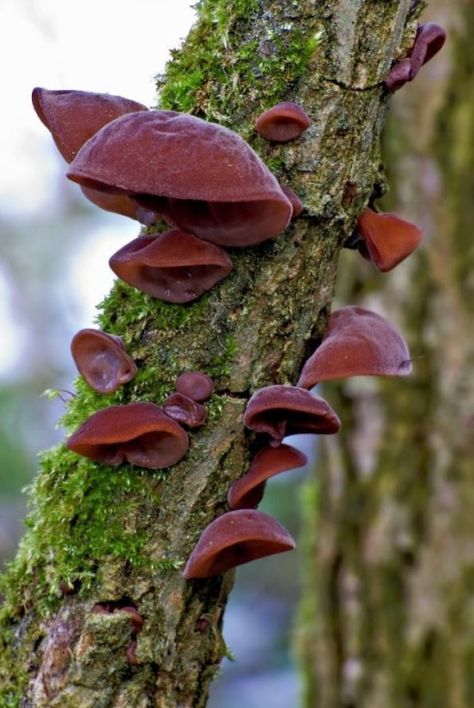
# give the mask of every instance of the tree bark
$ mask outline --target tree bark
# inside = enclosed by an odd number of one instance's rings
[[[1,616],[0,700],[7,706],[158,706],[162,708],[206,705],[209,686],[226,648],[220,633],[223,612],[232,582],[232,572],[206,581],[185,582],[179,571],[206,524],[225,510],[228,485],[242,474],[255,446],[240,420],[249,394],[259,386],[296,381],[303,359],[323,332],[331,302],[340,247],[352,231],[356,215],[379,184],[379,145],[387,95],[381,84],[401,43],[413,36],[414,22],[405,30],[410,0],[354,0],[314,2],[255,0],[205,0],[200,3],[198,23],[159,81],[162,107],[188,111],[231,127],[249,139],[282,181],[293,186],[305,205],[304,213],[280,238],[256,248],[235,250],[233,274],[196,303],[184,307],[158,302],[118,282],[102,306],[100,327],[122,337],[141,369],[137,379],[112,397],[100,398],[79,381],[63,423],[72,430],[99,407],[139,400],[161,401],[173,388],[176,375],[191,368],[206,371],[215,379],[215,394],[209,404],[209,422],[201,432],[194,433],[186,460],[168,470],[153,473],[124,466],[115,470],[88,462],[61,447],[43,455],[42,467],[32,489],[29,528],[18,555],[2,582],[5,598]],[[280,100],[295,100],[303,105],[314,122],[302,139],[284,146],[266,145],[251,129],[259,112]],[[133,638],[128,614],[117,610],[132,603],[145,620],[136,645],[134,664],[126,658]],[[107,612],[93,611],[98,604],[116,610]]]
[[[306,705],[313,707],[459,708],[474,705],[474,615],[473,611],[474,533],[473,499],[474,479],[473,285],[474,251],[472,242],[474,169],[474,56],[470,45],[474,24],[473,3],[432,1],[428,18],[447,28],[448,45],[411,86],[397,93],[385,142],[388,172],[396,196],[386,204],[421,225],[425,233],[424,246],[394,273],[366,279],[367,267],[350,263],[341,292],[360,303],[375,302],[399,322],[409,340],[416,372],[410,379],[363,386],[352,380],[332,387],[330,398],[344,417],[343,433],[328,444],[317,473],[320,478],[317,538],[313,532],[313,562],[306,581],[317,591],[308,595],[305,611],[317,621],[304,635]]]

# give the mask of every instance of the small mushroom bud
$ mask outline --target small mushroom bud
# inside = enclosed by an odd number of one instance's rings
[[[110,394],[114,392],[122,385],[133,379],[137,371],[135,363],[126,351],[122,341],[119,337],[95,329],[82,329],[74,337],[71,343],[71,352],[75,363],[79,371],[89,385],[98,392],[104,394]]]
[[[293,549],[296,544],[286,529],[278,522],[270,516],[259,511],[246,509],[228,512],[217,518],[205,529],[188,560],[182,575],[187,579],[200,578],[205,578],[217,575],[237,566],[259,558]]]
[[[190,371],[192,372],[185,372],[178,376],[175,387],[176,391],[196,401],[200,402],[208,399],[211,397],[213,390],[213,381],[208,375],[202,372]]]
[[[302,212],[304,207],[301,201],[296,193],[288,186],[282,186],[282,190],[287,198],[288,198],[291,204],[293,209],[292,218],[297,218]]]
[[[168,397],[163,403],[163,409],[166,414],[182,425],[191,428],[196,428],[201,426],[206,422],[207,416],[207,410],[202,404],[180,393],[176,392]]]
[[[310,125],[310,119],[302,108],[298,105],[292,102],[281,102],[271,108],[260,115],[256,123],[256,128],[257,132],[269,141],[283,143],[294,139],[300,136]]]

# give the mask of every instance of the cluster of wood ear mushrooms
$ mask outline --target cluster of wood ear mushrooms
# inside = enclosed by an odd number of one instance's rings
[[[144,105],[121,97],[80,91],[52,91],[37,87],[33,92],[33,105],[69,166],[67,177],[79,184],[85,196],[97,206],[134,219],[150,228],[161,218],[171,227],[169,231],[139,236],[110,257],[109,266],[120,279],[152,297],[171,303],[189,303],[229,275],[233,264],[225,248],[253,246],[279,235],[304,209],[299,197],[288,187],[282,187],[251,147],[233,131],[190,115],[164,110],[150,110]],[[381,316],[363,308],[348,306],[332,313],[324,339],[303,367],[297,386],[273,385],[256,391],[249,399],[244,417],[245,426],[264,442],[243,477],[231,486],[227,498],[230,511],[217,518],[204,530],[183,571],[185,579],[210,577],[248,561],[294,548],[295,541],[278,521],[258,510],[269,477],[305,465],[307,457],[282,439],[297,433],[330,434],[338,432],[341,421],[326,401],[308,391],[319,382],[353,376],[404,376],[412,370],[407,345],[395,328]],[[69,449],[98,463],[115,466],[126,462],[153,470],[174,465],[185,456],[189,443],[188,431],[204,424],[208,413],[202,403],[212,395],[213,382],[204,372],[185,372],[176,380],[176,390],[159,406],[149,401],[110,406],[93,414],[66,442]],[[82,329],[72,340],[71,351],[80,374],[97,393],[110,394],[133,379],[138,369],[118,336],[92,329]],[[352,244],[381,271],[391,270],[415,249],[423,235],[418,227],[391,213],[381,214],[366,206],[360,214]],[[435,24],[420,25],[413,47],[406,58],[396,63],[384,83],[393,92],[413,77],[444,43],[445,32]],[[256,121],[256,131],[267,140],[281,144],[299,137],[311,123],[301,106],[285,101],[264,112]]]

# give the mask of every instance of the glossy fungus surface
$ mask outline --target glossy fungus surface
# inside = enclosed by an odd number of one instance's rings
[[[139,290],[161,300],[174,303],[185,303],[196,299],[228,275],[232,267],[232,262],[224,250],[213,244],[181,231],[173,230],[160,235],[139,237],[128,244],[114,254],[109,261],[110,267],[117,276]]]
[[[211,397],[213,390],[213,382],[210,376],[209,376],[203,372],[193,371],[185,372],[178,376],[175,387],[176,391],[196,401],[203,401],[208,399]]]
[[[180,393],[176,392],[168,396],[163,403],[163,409],[166,414],[181,424],[191,428],[196,428],[201,426],[207,421],[207,410],[202,404]]]
[[[96,391],[103,394],[110,394],[114,392],[122,385],[133,379],[137,372],[137,368],[133,360],[126,351],[120,338],[95,329],[82,329],[73,338],[71,344],[71,352],[75,363],[79,371],[88,384]]]
[[[269,445],[274,446],[279,445],[285,436],[300,433],[332,434],[338,432],[340,425],[340,421],[337,415],[325,400],[310,393],[304,389],[296,386],[275,385],[257,390],[249,399],[244,416],[244,422],[247,427],[255,432],[268,434],[271,439]]]
[[[73,90],[50,90],[38,87],[32,91],[32,100],[34,108],[39,118],[51,133],[54,141],[65,160],[69,163],[73,160],[83,144],[106,124],[128,113],[135,112],[148,111],[147,107],[140,103],[123,97],[107,94]]]
[[[309,389],[321,381],[364,375],[375,376],[401,376],[408,375],[412,368],[409,351],[406,342],[394,326],[381,316],[364,308],[347,306],[332,313],[328,330],[321,344],[306,362],[303,368],[298,385]]]
[[[138,200],[145,208],[161,214],[171,225],[190,232],[203,239],[225,246],[249,246],[276,236],[288,225],[292,212],[292,207],[275,178],[257,155],[239,135],[223,127],[192,116],[171,111],[149,111],[128,114],[106,125],[84,145],[69,168],[68,177],[84,186],[106,191],[124,193]]]
[[[364,240],[359,247],[361,254],[370,261],[382,272],[387,272],[395,267],[415,250],[422,240],[422,230],[414,224],[403,219],[392,213],[379,213],[369,208],[364,208],[358,219],[356,230]]]
[[[128,113],[140,111],[148,111],[147,107],[140,103],[123,97],[107,94],[73,90],[50,90],[38,87],[33,90],[32,97],[33,106],[39,118],[49,130],[60,153],[68,163],[72,161],[84,143],[106,124]],[[82,188],[85,197],[102,209],[123,215],[147,223],[143,219],[145,212],[136,201],[123,194],[108,195],[90,188]],[[146,214],[149,223],[155,223],[157,215]]]
[[[256,129],[258,133],[270,141],[283,143],[294,139],[300,136],[310,125],[310,119],[302,108],[298,105],[292,102],[281,102],[271,108],[260,115],[256,122]]]
[[[426,23],[418,26],[414,43],[407,57],[395,63],[384,82],[387,89],[393,92],[401,88],[405,83],[414,79],[422,66],[430,60],[434,55],[440,51],[444,44],[446,39],[446,33],[444,29],[435,23]]]
[[[276,447],[264,447],[254,457],[247,473],[230,487],[228,495],[228,502],[231,509],[248,508],[256,507],[262,499],[267,479],[282,472],[303,466],[308,462],[305,455],[295,448],[285,444]]]
[[[246,509],[228,512],[217,518],[204,530],[189,559],[182,574],[186,579],[210,577],[224,572],[239,565],[270,555],[290,550],[295,547],[295,542],[286,529],[277,521],[270,516],[259,511]]]
[[[109,407],[92,414],[67,441],[67,448],[96,462],[116,466],[125,462],[152,469],[160,469],[173,465],[183,458],[187,451],[189,443],[188,436],[181,426],[165,414],[160,407],[152,403],[141,402]]]

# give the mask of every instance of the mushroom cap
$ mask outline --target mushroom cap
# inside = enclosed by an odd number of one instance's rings
[[[247,246],[272,238],[285,229],[291,218],[292,208],[275,178],[257,155],[239,135],[225,128],[190,115],[169,111],[154,110],[127,114],[106,125],[84,145],[69,168],[67,177],[85,186],[109,192],[122,192],[134,197],[146,208],[161,213],[171,224],[202,238],[224,246]]]
[[[244,416],[244,423],[246,427],[259,433],[266,433],[271,437],[270,446],[278,446],[286,435],[302,433],[332,434],[338,432],[340,425],[340,421],[337,415],[325,400],[310,393],[301,387],[284,385],[273,385],[257,390],[249,399]]]
[[[191,554],[183,571],[183,575],[186,579],[210,577],[224,572],[239,565],[270,555],[290,550],[295,547],[295,542],[286,529],[277,521],[270,516],[260,511],[246,509],[228,512],[217,518],[205,529]]]
[[[409,350],[405,341],[396,328],[382,316],[363,308],[352,306],[348,306],[332,312],[328,330],[320,345],[304,365],[298,384],[309,389],[321,381],[366,375],[373,376],[404,376],[409,374],[412,369]]]
[[[36,87],[32,93],[32,100],[34,108],[39,118],[50,131],[60,153],[68,163],[72,161],[84,143],[106,124],[128,113],[135,112],[148,111],[147,107],[140,103],[120,96],[107,94],[73,90],[52,90]]]
[[[163,409],[166,414],[182,425],[192,428],[196,428],[201,426],[207,421],[207,410],[202,404],[178,392],[170,394],[163,403]]]
[[[232,262],[224,250],[213,244],[181,231],[174,230],[155,236],[140,236],[123,247],[110,258],[109,265],[117,276],[139,290],[164,301],[175,303],[185,303],[196,299],[228,275],[232,267]]]
[[[201,401],[206,400],[211,397],[214,385],[210,376],[202,372],[192,371],[188,372],[185,372],[178,376],[175,387],[176,391],[196,401]]]
[[[425,23],[418,26],[414,45],[410,55],[410,69],[409,80],[413,80],[422,66],[441,50],[446,40],[446,32],[441,26],[434,23]]]
[[[71,354],[80,373],[92,389],[103,394],[110,394],[114,392],[122,385],[133,379],[137,371],[135,363],[126,351],[122,341],[119,337],[98,330],[85,328],[76,333],[71,342]]]
[[[291,102],[281,102],[261,114],[256,122],[256,131],[265,138],[273,142],[287,142],[300,136],[309,126],[311,121],[305,111],[298,104]]]
[[[403,219],[392,213],[379,213],[369,208],[364,208],[360,214],[356,228],[363,239],[363,243],[359,248],[361,254],[369,260],[382,272],[387,272],[395,267],[412,253],[422,240],[422,230],[414,224]]]
[[[32,102],[38,117],[49,130],[60,153],[68,163],[72,161],[84,143],[106,124],[127,113],[141,111],[148,111],[147,107],[140,103],[123,97],[108,94],[71,90],[49,90],[37,87],[32,91]],[[88,188],[82,188],[85,197],[102,209],[133,218],[143,223],[144,209],[125,194],[110,195]],[[156,221],[157,215],[155,214],[152,223]]]
[[[291,446],[282,444],[277,447],[265,447],[258,452],[253,459],[248,472],[241,478],[232,484],[229,490],[227,499],[231,509],[248,508],[256,507],[262,499],[265,487],[266,480],[273,476],[282,472],[303,466],[307,463],[307,458],[302,452]]]
[[[140,402],[123,405],[110,406],[91,415],[67,441],[67,448],[96,462],[109,465],[116,466],[125,462],[152,469],[161,469],[175,464],[185,456],[189,443],[188,435],[180,425],[166,415],[159,406],[148,402]]]
[[[384,82],[385,85],[388,90],[394,92],[398,90],[406,83],[411,80],[410,79],[411,61],[409,56],[396,62],[393,66]]]

